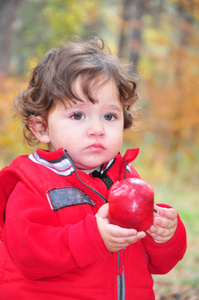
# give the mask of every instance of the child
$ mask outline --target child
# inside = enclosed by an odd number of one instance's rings
[[[48,145],[48,150],[40,150],[28,156],[20,156],[13,161],[10,166],[3,169],[0,174],[0,206],[2,231],[0,247],[0,300],[27,300],[81,300],[114,300],[119,299],[150,300],[154,299],[152,274],[164,274],[171,270],[184,255],[186,248],[186,235],[184,226],[177,213],[174,209],[162,204],[154,207],[159,211],[154,214],[154,223],[146,233],[113,225],[108,222],[108,209],[107,198],[108,190],[113,183],[127,177],[139,177],[138,173],[130,166],[130,162],[136,158],[139,149],[128,150],[123,158],[119,153],[122,143],[124,129],[130,127],[134,120],[131,108],[137,99],[136,84],[123,70],[119,59],[107,52],[103,40],[96,39],[85,42],[72,43],[48,52],[33,71],[28,88],[15,99],[15,106],[24,123],[24,134],[30,145],[37,141]]]

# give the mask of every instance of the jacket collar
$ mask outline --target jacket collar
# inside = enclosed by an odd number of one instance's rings
[[[36,151],[36,152],[29,155],[29,159],[33,161],[35,163],[42,165],[61,176],[69,176],[73,171],[74,173],[75,169],[74,165],[69,157],[67,157],[62,148],[56,151],[50,152],[46,150],[42,150],[40,149]]]
[[[60,149],[56,151],[50,152],[47,150],[38,149],[36,152],[29,155],[29,159],[33,161],[33,162],[44,166],[61,176],[67,176],[74,172],[76,168],[72,159],[69,155],[65,149],[61,148]],[[127,165],[134,160],[137,156],[139,152],[139,149],[128,149],[122,159],[123,160],[123,164]],[[114,164],[115,158],[101,166],[100,173],[103,174],[107,172],[111,167]],[[121,156],[120,153],[119,156]]]

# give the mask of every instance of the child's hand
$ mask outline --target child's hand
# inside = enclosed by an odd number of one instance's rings
[[[116,225],[110,224],[107,217],[108,217],[108,204],[103,204],[105,205],[101,206],[96,215],[97,225],[101,236],[107,249],[109,252],[113,252],[118,251],[128,246],[133,243],[137,242],[140,239],[144,238],[147,234],[144,232],[139,232],[139,233],[134,229],[129,229],[120,227]]]
[[[171,208],[163,208],[156,205],[155,204],[154,208],[157,212],[158,213],[154,212],[154,219],[153,224],[149,229],[147,232],[153,239],[155,242],[160,243],[164,243],[170,240],[173,236],[176,230],[177,226],[177,213],[175,209]]]

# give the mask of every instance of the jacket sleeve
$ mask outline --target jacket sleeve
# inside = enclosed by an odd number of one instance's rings
[[[62,274],[75,268],[82,268],[92,263],[103,259],[110,254],[106,249],[98,231],[95,216],[89,213],[82,221],[75,224],[69,224],[64,227],[60,226],[59,221],[56,215],[43,200],[41,197],[27,189],[23,183],[19,182],[10,196],[8,202],[6,210],[6,221],[4,229],[3,240],[13,261],[24,276],[30,279],[37,279],[55,276]]]
[[[157,243],[153,240],[151,236],[147,234],[147,237],[143,240],[148,256],[148,269],[151,274],[165,274],[169,272],[183,257],[186,251],[187,246],[186,229],[178,214],[178,225],[176,231],[174,235],[168,242],[164,243]],[[158,206],[165,207],[170,207],[162,204]]]

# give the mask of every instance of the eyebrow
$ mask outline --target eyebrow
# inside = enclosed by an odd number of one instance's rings
[[[111,109],[120,111],[121,109],[119,106],[115,105],[110,105],[109,108]]]
[[[121,104],[121,107],[118,105],[113,104],[107,105],[105,103],[104,107],[105,105],[107,110],[112,110],[120,112],[123,111],[122,106]],[[78,103],[74,103],[74,104],[68,107],[68,109],[74,109],[78,108],[77,109],[85,106],[86,105],[88,104],[85,102],[81,102],[79,101]],[[91,103],[94,105],[95,105],[95,103]],[[96,103],[98,103],[97,101]]]

